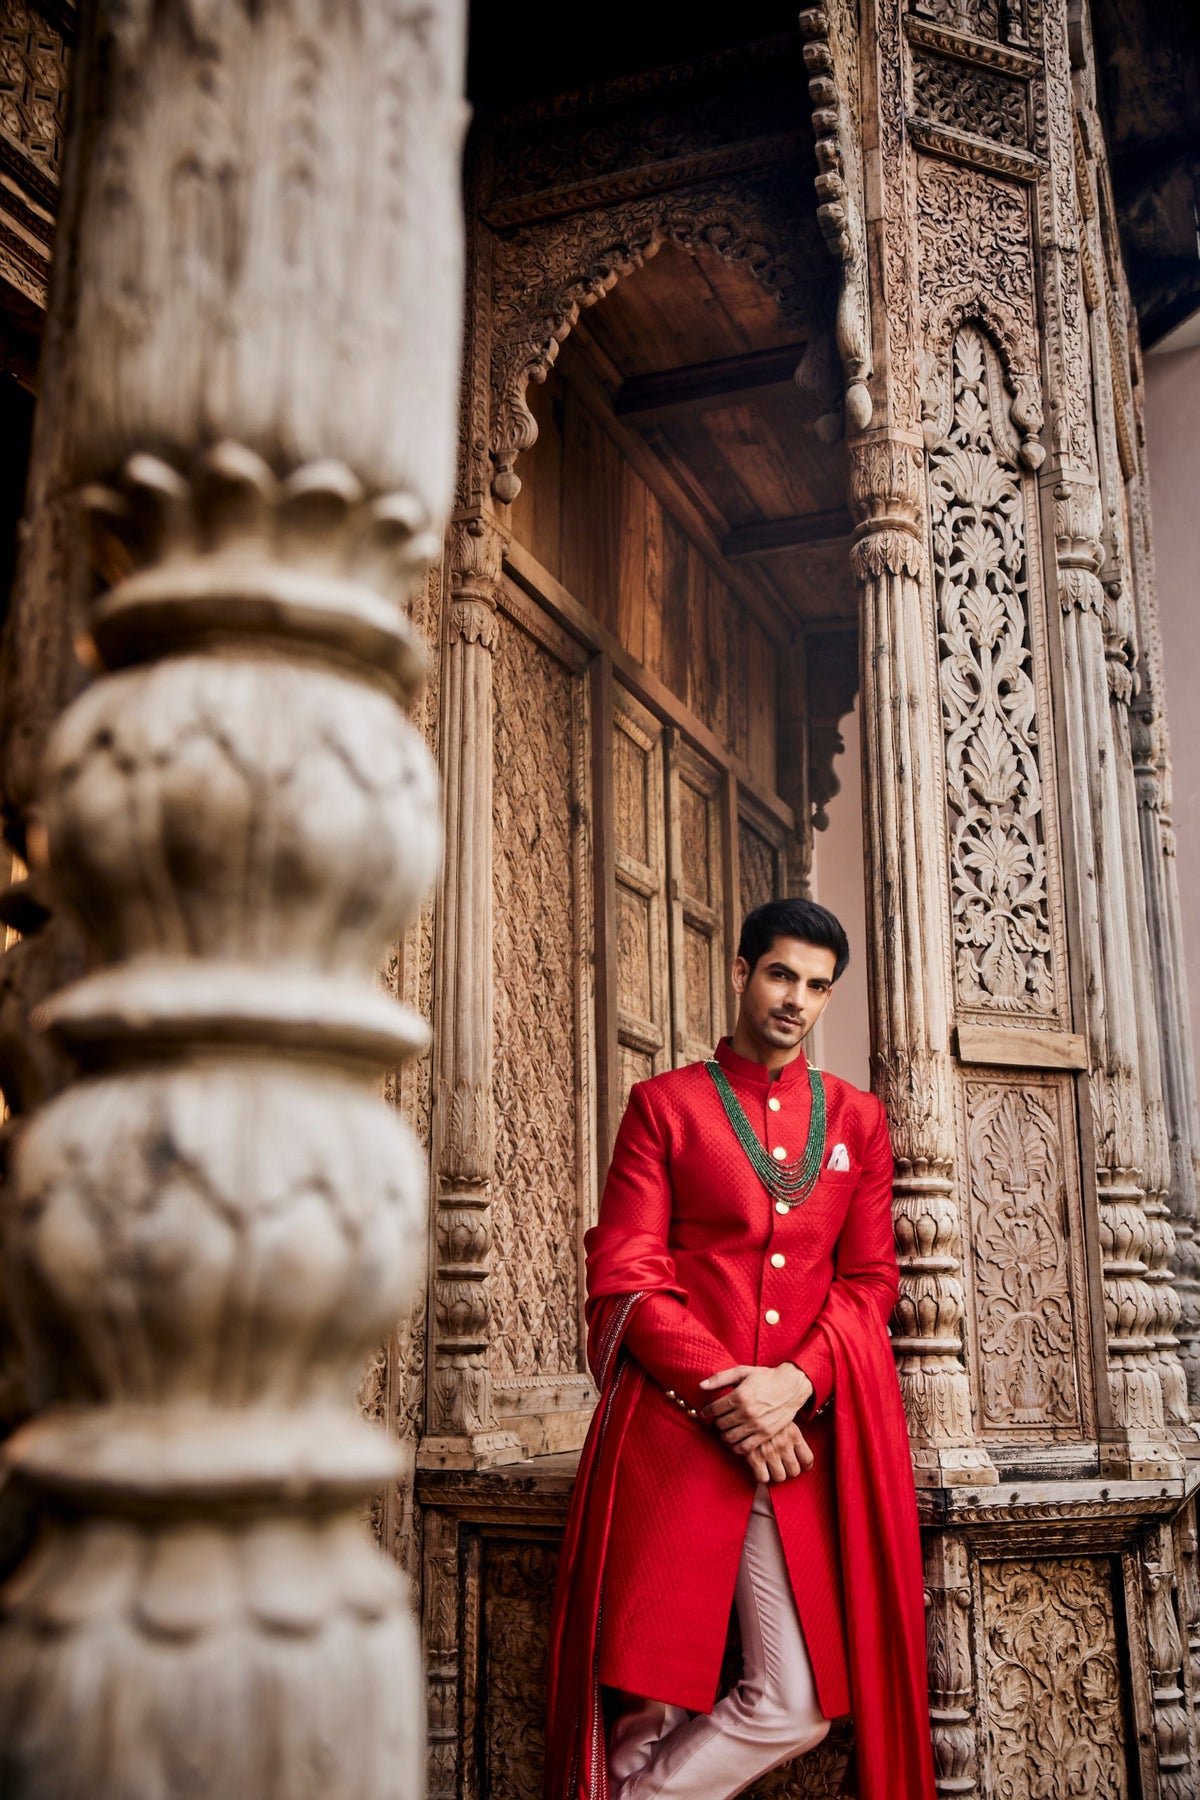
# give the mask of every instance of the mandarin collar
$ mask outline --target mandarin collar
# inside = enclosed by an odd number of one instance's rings
[[[770,1070],[763,1064],[745,1057],[733,1051],[730,1037],[724,1036],[718,1042],[715,1053],[716,1059],[728,1075],[763,1088],[769,1087],[776,1091],[785,1091],[802,1081],[807,1083],[807,1059],[803,1052],[783,1068],[777,1078],[773,1078]]]

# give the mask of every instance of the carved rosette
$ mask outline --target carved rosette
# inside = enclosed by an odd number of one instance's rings
[[[377,1097],[379,1071],[424,1045],[425,1025],[379,990],[375,972],[436,870],[437,800],[433,765],[405,710],[421,680],[422,654],[402,610],[435,547],[450,492],[459,287],[462,8],[445,0],[414,14],[398,0],[320,20],[282,0],[218,9],[168,2],[92,8],[81,67],[47,359],[46,405],[60,407],[101,591],[89,618],[99,675],[52,733],[42,794],[50,879],[89,939],[89,972],[43,1001],[38,1015],[83,1071],[21,1129],[4,1223],[5,1256],[45,1406],[8,1444],[9,1466],[46,1498],[42,1538],[4,1592],[0,1620],[0,1784],[9,1795],[110,1793],[147,1800],[187,1784],[226,1794],[394,1797],[419,1787],[418,1651],[403,1578],[362,1532],[362,1498],[397,1473],[397,1449],[357,1415],[360,1366],[401,1313],[421,1260],[423,1160],[408,1126]]]
[[[851,561],[861,588],[863,719],[869,889],[880,897],[871,920],[870,955],[875,1085],[888,1111],[896,1159],[894,1212],[901,1287],[894,1323],[898,1370],[909,1420],[917,1479],[926,1486],[996,1481],[988,1455],[974,1441],[969,1384],[963,1350],[964,1295],[948,1026],[945,860],[932,809],[910,809],[896,803],[903,791],[934,791],[936,708],[931,691],[930,610],[924,605],[923,458],[920,446],[887,436],[856,447],[851,466],[851,501],[857,523]]]

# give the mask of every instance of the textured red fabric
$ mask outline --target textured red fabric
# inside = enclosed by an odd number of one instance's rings
[[[608,1792],[597,1697],[602,1682],[703,1711],[713,1704],[740,1552],[755,1484],[746,1463],[665,1393],[698,1410],[713,1397],[697,1384],[724,1365],[795,1360],[810,1374],[817,1407],[834,1394],[834,1411],[805,1426],[816,1460],[814,1471],[771,1491],[823,1709],[831,1717],[854,1701],[863,1800],[927,1800],[931,1793],[919,1555],[907,1438],[886,1328],[897,1287],[890,1207],[892,1160],[880,1102],[827,1075],[827,1156],[841,1142],[849,1165],[842,1173],[825,1169],[807,1202],[785,1215],[776,1211],[734,1135],[709,1074],[699,1063],[635,1087],[618,1138],[597,1226],[588,1236],[589,1353],[602,1397],[581,1462],[564,1549],[552,1631],[546,1792],[554,1800],[595,1800]],[[802,1061],[788,1066],[777,1081],[721,1044],[718,1055],[761,1141],[796,1156],[807,1134],[810,1088]],[[847,1657],[841,1577],[853,1626]]]

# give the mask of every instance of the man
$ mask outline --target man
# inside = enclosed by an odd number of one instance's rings
[[[601,1397],[580,1464],[563,1550],[551,1637],[546,1792],[549,1800],[723,1800],[822,1740],[833,1717],[853,1712],[859,1800],[933,1800],[926,1696],[921,1565],[907,1436],[887,1331],[898,1283],[891,1222],[892,1156],[880,1101],[809,1065],[802,1049],[850,956],[843,929],[830,912],[806,900],[760,906],[745,919],[732,975],[740,1006],[735,1030],[710,1059],[635,1085],[618,1135],[597,1225],[587,1236],[589,1357]],[[717,1698],[731,1605],[737,1607],[743,1675],[730,1694]]]

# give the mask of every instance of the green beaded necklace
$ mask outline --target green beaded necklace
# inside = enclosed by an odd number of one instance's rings
[[[773,1159],[761,1144],[721,1065],[714,1058],[705,1064],[722,1101],[728,1119],[753,1168],[778,1206],[792,1207],[801,1204],[813,1190],[823,1165],[826,1133],[826,1110],[824,1085],[820,1071],[809,1063],[808,1072],[812,1101],[808,1138],[802,1155],[786,1164]]]

